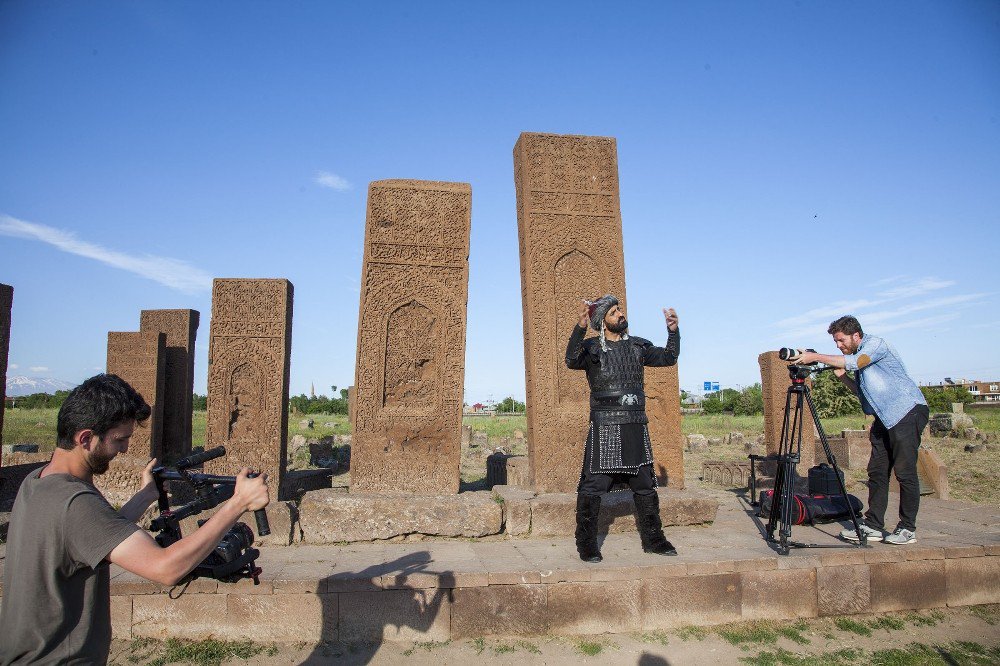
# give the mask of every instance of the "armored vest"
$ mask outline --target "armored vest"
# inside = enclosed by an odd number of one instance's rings
[[[591,420],[598,425],[607,424],[648,423],[645,410],[643,347],[651,343],[641,338],[631,337],[619,342],[609,342],[607,351],[602,350],[596,340],[588,341],[589,352],[598,357],[599,363],[590,363],[586,370],[591,392],[590,400]]]

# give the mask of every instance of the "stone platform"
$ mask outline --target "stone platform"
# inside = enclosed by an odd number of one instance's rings
[[[1000,602],[1000,509],[932,498],[922,501],[917,543],[899,548],[879,543],[863,549],[838,541],[839,524],[793,528],[792,540],[844,547],[795,550],[781,557],[762,539],[757,525],[741,496],[719,490],[713,494],[722,502],[714,524],[671,528],[666,532],[681,554],[670,558],[642,553],[636,533],[608,534],[603,538],[604,563],[586,564],[577,559],[572,537],[536,537],[515,539],[291,546],[263,548],[261,586],[195,581],[177,598],[171,599],[163,589],[120,570],[113,570],[112,603],[114,629],[118,637],[254,638],[259,641],[322,641],[444,640],[489,635],[551,635],[629,632],[755,619],[811,617]]]

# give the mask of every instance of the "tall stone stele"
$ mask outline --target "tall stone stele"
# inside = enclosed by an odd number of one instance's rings
[[[232,475],[244,467],[268,473],[272,496],[283,500],[286,490],[284,480],[286,468],[288,401],[293,299],[293,286],[287,279],[214,279],[208,365],[208,408],[206,430],[206,449],[225,445],[227,456],[207,462],[204,469],[210,473]]]
[[[764,436],[767,456],[779,453],[788,388],[792,384],[788,369],[789,363],[780,359],[778,351],[771,351],[760,354],[758,358],[761,372],[764,413]],[[810,467],[815,466],[817,440],[814,423],[804,402],[804,407],[801,452],[797,472],[800,477],[804,477]],[[773,473],[773,463],[765,466],[765,473]],[[794,395],[792,407],[794,409]]]
[[[165,336],[164,382],[162,399],[163,409],[162,434],[162,446],[163,460],[171,463],[191,453],[192,431],[192,403],[194,383],[194,361],[195,343],[200,315],[198,311],[187,309],[166,309],[162,310],[142,310],[140,316],[140,332],[147,333],[162,332]]]
[[[625,306],[625,273],[619,195],[616,143],[614,138],[522,133],[514,147],[514,159],[520,251],[530,472],[534,489],[539,492],[574,492],[579,478],[588,423],[589,391],[584,372],[567,369],[564,359],[569,336],[578,320],[581,300],[613,292]],[[647,412],[657,476],[662,484],[668,481],[671,488],[683,488],[683,461],[677,368],[646,368]],[[667,333],[665,327],[658,331],[634,332],[664,345]]]
[[[13,287],[5,284],[0,284],[0,444],[2,444],[3,416],[5,401],[6,373],[7,373],[12,309]]]
[[[351,491],[384,493],[449,494],[458,493],[469,265],[468,261],[471,215],[471,188],[469,184],[410,180],[386,180],[370,183],[362,271],[355,384],[351,392],[354,429],[351,457]]]
[[[126,457],[144,465],[151,458],[163,459],[163,404],[165,365],[165,334],[158,331],[134,332],[108,332],[106,369],[108,374],[117,375],[133,387],[151,407],[151,415],[147,422],[136,428],[131,439]]]

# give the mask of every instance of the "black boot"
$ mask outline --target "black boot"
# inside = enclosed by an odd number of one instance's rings
[[[643,549],[645,552],[663,555],[677,555],[677,551],[665,537],[663,531],[659,511],[659,503],[657,494],[655,492],[651,495],[644,495],[634,494],[637,524]]]
[[[599,562],[603,560],[598,545],[598,521],[601,502],[601,495],[578,494],[576,512],[577,525],[575,534],[577,550],[582,560],[588,562]]]

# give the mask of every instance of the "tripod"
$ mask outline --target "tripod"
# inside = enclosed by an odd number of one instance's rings
[[[844,480],[819,419],[806,380],[811,373],[834,369],[828,366],[820,368],[798,365],[789,365],[789,372],[792,383],[788,388],[784,413],[781,438],[778,454],[773,458],[777,463],[772,502],[767,525],[767,541],[778,544],[778,552],[786,556],[791,548],[840,547],[836,545],[803,544],[791,541],[792,509],[794,498],[795,469],[800,460],[805,406],[809,411],[821,441],[825,455],[837,478],[840,494],[848,508],[854,528],[859,539],[858,546],[867,546],[866,535],[861,529],[858,519],[847,493]],[[780,522],[779,539],[773,536]]]

